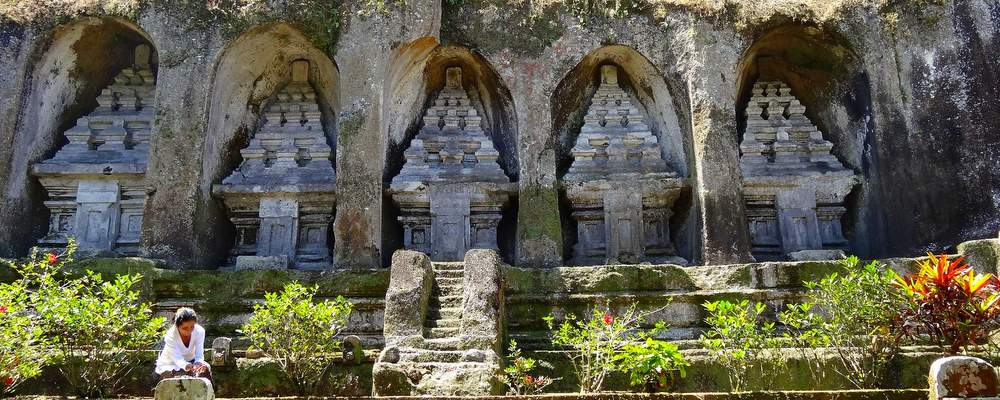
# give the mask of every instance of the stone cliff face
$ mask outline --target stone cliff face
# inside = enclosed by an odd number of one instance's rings
[[[496,226],[497,246],[506,259],[521,266],[556,266],[572,259],[580,236],[563,183],[605,65],[617,66],[620,85],[640,110],[665,164],[686,182],[669,210],[669,236],[677,256],[698,265],[748,261],[753,251],[740,165],[749,102],[756,82],[783,82],[805,109],[804,114],[832,146],[831,153],[858,181],[844,201],[841,221],[846,251],[873,258],[947,249],[963,240],[995,236],[1000,226],[1000,129],[1000,3],[990,0],[923,1],[888,14],[886,6],[846,8],[829,17],[802,18],[792,3],[760,18],[736,21],[727,15],[684,6],[640,7],[607,16],[557,1],[534,9],[530,3],[505,4],[494,0],[443,2],[416,0],[377,8],[367,2],[347,2],[338,6],[310,0],[279,7],[252,0],[242,8],[208,10],[182,1],[85,2],[35,16],[27,10],[1,10],[0,32],[0,256],[20,255],[50,232],[49,193],[31,170],[67,144],[66,132],[99,106],[99,95],[130,62],[136,45],[149,45],[155,61],[155,112],[150,132],[138,253],[178,267],[220,265],[231,252],[237,231],[224,204],[211,191],[237,168],[273,97],[288,84],[293,62],[305,60],[335,175],[336,204],[328,242],[331,261],[341,267],[386,265],[392,252],[405,244],[400,210],[387,191],[437,94],[446,86],[445,70],[460,66],[462,85],[498,155],[496,161],[517,190]],[[601,159],[600,140],[593,153]]]

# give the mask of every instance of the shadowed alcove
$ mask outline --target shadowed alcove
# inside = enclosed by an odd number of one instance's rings
[[[656,163],[667,169],[679,181],[686,181],[689,169],[689,136],[678,117],[678,105],[675,101],[676,91],[664,78],[662,73],[644,56],[632,48],[620,45],[609,45],[591,51],[564,77],[555,90],[551,100],[554,132],[558,139],[559,149],[557,167],[559,176],[565,180],[574,163],[573,148],[577,146],[581,130],[598,129],[596,119],[591,120],[590,128],[586,127],[588,118],[598,118],[597,115],[587,116],[588,112],[605,112],[597,109],[605,106],[594,104],[595,95],[606,81],[601,71],[616,71],[614,89],[621,89],[630,105],[642,116],[641,121],[630,121],[633,128],[637,122],[643,123],[655,138],[655,144],[650,140],[648,145],[658,147]],[[691,203],[689,185],[683,184],[677,189],[679,196],[670,201],[669,214],[670,246],[676,247],[676,256],[688,259],[692,258],[689,221]],[[572,260],[578,240],[578,225],[564,190],[560,204],[565,242],[564,250],[567,260]],[[616,122],[603,116],[599,125],[603,127]],[[626,113],[626,107],[619,102],[621,109],[614,112]],[[564,189],[568,188],[564,181]]]
[[[52,231],[49,211],[43,204],[49,197],[37,178],[31,176],[31,166],[51,157],[68,142],[64,132],[77,125],[78,119],[98,109],[98,98],[122,71],[139,63],[147,65],[153,80],[156,76],[158,60],[156,48],[148,34],[132,22],[113,18],[91,18],[87,17],[55,28],[51,34],[51,39],[36,49],[37,58],[14,140],[9,179],[5,195],[19,204],[6,211],[11,213],[13,230],[7,244],[14,254],[22,254],[39,239]],[[135,55],[141,45],[145,59],[137,61]]]
[[[826,225],[836,232],[829,235],[840,239],[833,240],[823,239],[820,247],[818,241],[811,246],[823,249],[842,249],[849,253],[869,255],[868,240],[871,228],[863,222],[870,219],[866,162],[864,158],[864,138],[871,129],[871,102],[868,79],[850,45],[837,34],[816,27],[794,24],[776,27],[760,34],[745,51],[739,65],[737,88],[737,133],[745,146],[749,143],[744,135],[748,128],[748,109],[752,98],[760,100],[773,96],[788,98],[805,108],[798,118],[787,108],[777,123],[767,114],[776,112],[765,107],[762,115],[751,116],[755,124],[786,124],[791,131],[796,123],[807,128],[811,124],[822,134],[811,139],[810,152],[827,143],[833,146],[803,159],[829,176],[831,171],[845,170],[856,175],[853,189],[839,185],[841,189],[820,189],[817,207],[821,215],[821,231],[824,210],[847,209],[830,213],[833,223]],[[747,198],[746,185],[748,164],[744,162],[742,167],[745,181],[744,197],[748,205],[748,217],[753,221],[773,205],[773,201],[764,200],[759,195],[766,190],[757,190]],[[776,251],[765,249],[787,247],[787,236],[772,244],[751,233],[754,238],[755,256],[759,259],[782,259],[784,254],[767,254]],[[751,107],[757,113],[765,103],[758,101]],[[764,152],[772,164],[776,155],[772,152]],[[770,139],[763,139],[758,145],[770,146]],[[759,224],[750,231],[762,232]],[[781,174],[773,171],[764,173],[770,175]],[[828,161],[817,163],[824,156]]]
[[[211,243],[220,262],[234,245],[236,229],[228,217],[222,201],[210,195],[212,188],[239,167],[244,160],[240,151],[248,146],[252,137],[266,122],[265,111],[277,101],[278,93],[291,84],[293,63],[304,66],[309,88],[315,92],[315,101],[318,105],[325,144],[330,148],[330,163],[335,166],[336,146],[336,118],[338,107],[339,76],[337,67],[327,55],[314,47],[301,32],[285,24],[274,24],[254,28],[243,34],[226,47],[216,65],[210,99],[200,189],[206,206],[198,208],[205,214],[196,219],[204,225],[197,231]],[[328,246],[332,249],[333,238],[330,234]]]
[[[406,161],[404,154],[423,127],[427,110],[435,105],[435,98],[448,90],[446,76],[451,70],[461,76],[459,88],[468,98],[468,107],[475,108],[475,114],[481,117],[480,127],[498,154],[496,161],[510,183],[518,180],[517,129],[511,96],[494,70],[482,56],[464,47],[452,45],[440,45],[434,38],[422,38],[396,49],[387,80],[385,104],[382,117],[388,127],[386,146],[386,162],[383,176],[386,186],[402,171]],[[388,194],[384,200],[383,217],[383,249],[391,250],[404,247],[403,228],[399,222],[400,210]],[[499,252],[508,258],[512,257],[515,236],[516,198],[512,205],[504,209],[497,231]]]

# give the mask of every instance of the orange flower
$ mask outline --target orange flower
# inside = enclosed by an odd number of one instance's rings
[[[532,384],[534,380],[533,379],[530,375],[525,375],[523,380],[526,385],[528,385]]]
[[[605,313],[603,316],[603,323],[606,325],[611,325],[613,321],[613,320],[610,314],[609,313]]]
[[[47,260],[48,264],[53,265],[57,264],[58,262],[58,256],[52,253],[47,253]]]

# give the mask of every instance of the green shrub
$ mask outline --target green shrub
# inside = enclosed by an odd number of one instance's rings
[[[806,287],[810,289],[808,304],[789,306],[789,310],[779,315],[779,319],[790,328],[789,336],[794,338],[798,345],[816,348],[829,348],[834,354],[836,362],[834,370],[857,388],[877,388],[884,382],[889,365],[899,352],[899,333],[897,328],[900,312],[907,308],[905,300],[893,283],[896,275],[891,270],[883,272],[885,268],[875,260],[861,267],[857,257],[850,257],[842,261],[845,272],[832,274],[817,282],[805,282]],[[819,368],[812,368],[813,372],[820,372]],[[823,376],[813,375],[818,380]]]
[[[760,377],[759,386],[753,389],[764,389],[769,387],[774,375],[773,371],[782,364],[782,360],[773,350],[780,346],[775,337],[775,322],[765,322],[763,316],[766,306],[762,303],[751,304],[748,300],[742,300],[739,304],[726,301],[708,302],[703,305],[709,313],[706,322],[710,329],[700,337],[700,342],[719,363],[729,370],[729,379],[732,391],[737,392],[747,390],[752,372],[756,371]]]
[[[352,310],[352,305],[342,297],[317,303],[313,300],[317,287],[307,288],[298,283],[289,283],[280,293],[266,293],[263,304],[254,305],[254,313],[241,330],[253,345],[277,362],[286,377],[301,395],[316,394],[327,374],[333,358],[341,345],[337,338]]]
[[[104,280],[101,275],[88,271],[81,277],[70,277],[63,274],[62,269],[72,258],[75,248],[73,241],[63,255],[49,253],[41,260],[35,251],[28,262],[13,268],[22,276],[21,281],[29,290],[26,299],[46,335],[53,343],[52,356],[69,385],[78,395],[86,397],[106,397],[118,393],[132,370],[142,364],[142,350],[152,347],[160,338],[165,319],[152,316],[149,304],[139,302],[139,293],[132,289],[141,279],[141,275],[121,275],[112,280]]]
[[[644,388],[650,393],[667,388],[673,383],[674,373],[678,372],[682,378],[686,376],[685,368],[691,364],[684,359],[677,346],[671,343],[646,337],[645,341],[626,345],[623,351],[614,357],[619,365],[619,370],[629,375],[631,385]]]
[[[47,364],[51,356],[46,348],[49,344],[45,337],[41,325],[25,306],[28,302],[28,293],[23,281],[19,280],[12,283],[0,284],[0,395],[11,395],[15,389],[27,380],[39,375],[43,366]]]
[[[552,370],[552,365],[544,361],[539,361],[532,358],[524,357],[517,345],[516,341],[510,340],[507,357],[507,364],[500,376],[500,381],[508,387],[508,395],[532,395],[542,393],[545,387],[557,380],[543,375],[533,374],[536,368],[541,367]]]
[[[575,374],[579,381],[581,394],[601,391],[605,379],[610,373],[621,370],[618,359],[620,353],[631,343],[644,340],[666,329],[662,321],[658,322],[655,328],[649,332],[639,329],[644,317],[636,311],[636,304],[632,304],[621,315],[615,316],[607,306],[603,309],[595,307],[590,314],[590,318],[586,320],[577,319],[574,315],[568,315],[565,321],[556,328],[553,315],[545,318],[550,330],[553,330],[551,339],[554,346],[567,348],[569,358]]]

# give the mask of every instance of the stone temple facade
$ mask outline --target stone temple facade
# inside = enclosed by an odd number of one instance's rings
[[[239,150],[244,162],[231,174],[213,188],[213,193],[224,201],[237,232],[231,254],[238,268],[324,268],[330,264],[330,227],[333,217],[335,201],[335,173],[331,161],[332,151],[322,127],[321,114],[314,90],[309,82],[309,61],[299,60],[292,63],[290,82],[270,99],[262,124],[244,149]]]
[[[755,256],[764,259],[796,253],[804,258],[823,258],[823,250],[845,249],[847,243],[843,231],[841,220],[847,210],[843,202],[859,180],[831,152],[834,144],[824,139],[822,132],[805,116],[806,109],[791,93],[791,89],[783,82],[759,82],[754,85],[751,99],[747,107],[747,125],[740,147],[741,153],[740,165],[743,176],[743,194],[747,209],[747,220]]]
[[[645,122],[640,106],[619,84],[617,67],[612,65],[601,66],[599,87],[591,99],[584,122],[572,151],[573,163],[563,179],[566,195],[572,209],[572,217],[577,225],[577,241],[572,262],[581,265],[648,262],[686,264],[685,260],[678,258],[670,237],[670,220],[673,205],[686,183],[675,171],[671,171],[662,157],[658,139]]]
[[[516,189],[497,162],[500,155],[495,148],[489,135],[482,127],[483,118],[477,110],[483,107],[472,102],[462,85],[462,69],[457,67],[446,68],[445,85],[426,112],[421,128],[404,153],[405,163],[400,173],[392,179],[388,191],[401,210],[399,220],[403,226],[404,248],[428,253],[433,261],[457,261],[463,258],[467,250],[474,248],[498,249],[497,229],[504,209],[509,206]]]
[[[534,24],[524,24],[522,4],[496,14],[475,1],[455,4],[418,0],[364,18],[365,4],[304,0],[301,13],[277,6],[246,13],[220,12],[202,1],[180,9],[138,0],[125,13],[77,2],[9,20],[0,38],[0,257],[21,257],[34,245],[59,248],[72,235],[89,251],[148,257],[176,269],[232,267],[386,269],[399,248],[426,251],[435,263],[459,260],[468,249],[496,248],[508,264],[526,268],[641,263],[725,265],[762,261],[827,257],[841,250],[867,259],[905,256],[995,234],[1000,227],[995,117],[1000,114],[994,61],[998,53],[988,1],[975,0],[941,8],[942,22],[900,18],[908,37],[884,35],[884,23],[869,9],[850,4],[828,24],[788,19],[788,7],[772,7],[744,29],[739,23],[750,8],[712,18],[693,5],[678,5],[660,18],[625,10],[623,18],[580,19],[574,8],[558,3]],[[861,49],[894,49],[889,58]]]
[[[69,237],[75,237],[83,254],[113,252],[124,255],[137,254],[147,194],[145,179],[151,131],[156,108],[155,99],[156,83],[154,69],[155,56],[148,45],[139,45],[134,50],[132,67],[123,69],[100,94],[97,99],[99,106],[92,112],[78,119],[75,126],[63,133],[68,142],[51,158],[34,165],[31,173],[38,178],[48,195],[44,204],[50,213],[48,232],[39,242],[42,247],[64,247]]]

